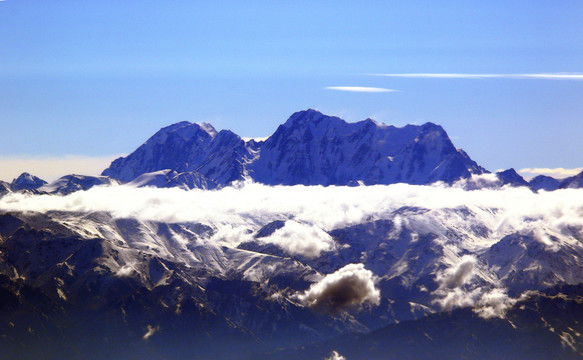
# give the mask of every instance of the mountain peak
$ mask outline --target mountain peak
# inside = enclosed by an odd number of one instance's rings
[[[210,136],[214,138],[218,133],[216,129],[209,123],[205,122],[199,122],[201,123],[196,123],[203,131],[207,132]]]
[[[561,181],[552,177],[543,175],[539,175],[531,179],[529,183],[529,187],[534,191],[542,190],[549,191],[553,191],[559,188]]]
[[[442,127],[432,123],[421,125],[408,125],[401,128],[382,124],[371,119],[350,123],[338,117],[326,115],[314,109],[307,109],[295,113],[264,142],[246,142],[229,130],[216,131],[210,124],[181,122],[162,129],[126,158],[117,159],[102,174],[128,182],[143,174],[169,169],[179,174],[189,173],[191,177],[207,183],[222,186],[247,178],[266,184],[349,185],[360,181],[366,184],[388,184],[400,182],[423,184],[439,181],[451,182],[484,171],[463,152],[456,149]]]
[[[502,184],[508,184],[512,186],[528,186],[528,184],[524,179],[524,178],[517,173],[514,168],[512,168],[502,171],[496,173],[498,179],[502,181]]]
[[[313,123],[318,123],[324,119],[336,119],[341,120],[341,119],[334,117],[326,115],[316,110],[310,108],[310,109],[300,111],[296,112],[290,116],[288,120],[283,125],[287,127],[293,126],[302,125]]]
[[[12,181],[11,185],[11,189],[15,191],[22,190],[35,190],[41,187],[47,183],[47,182],[27,172],[24,172]]]

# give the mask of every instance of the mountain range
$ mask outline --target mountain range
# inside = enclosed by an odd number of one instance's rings
[[[25,172],[11,183],[0,184],[0,358],[39,359],[217,359],[392,359],[473,358],[582,359],[583,355],[583,223],[578,198],[582,175],[562,180],[539,176],[527,182],[512,169],[493,174],[478,165],[462,150],[456,149],[442,127],[431,123],[398,128],[366,120],[352,124],[308,109],[294,114],[266,140],[245,140],[228,130],[216,131],[211,125],[182,122],[161,129],[130,155],[115,160],[100,176],[67,175],[49,184]]]
[[[174,187],[186,189],[212,189],[224,187],[240,181],[251,181],[271,185],[366,185],[404,183],[422,185],[438,182],[450,183],[490,173],[475,162],[462,150],[456,148],[442,127],[431,123],[420,125],[408,125],[402,128],[381,124],[369,119],[354,123],[348,123],[338,117],[328,116],[311,109],[295,113],[270,136],[260,140],[245,140],[229,130],[217,131],[211,124],[182,122],[171,125],[160,130],[128,156],[118,158],[99,176],[67,175],[49,184],[33,175],[23,173],[11,183],[0,182],[0,192],[26,190],[65,194],[98,185],[127,184],[134,186]],[[526,186],[535,191],[541,190],[550,191],[562,188],[578,188],[582,186],[583,173],[560,180],[542,174],[526,182],[513,168],[495,173],[496,177],[474,180],[472,187]]]

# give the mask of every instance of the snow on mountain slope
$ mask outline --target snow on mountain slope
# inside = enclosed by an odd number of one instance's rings
[[[450,182],[486,172],[461,150],[456,149],[442,128],[430,123],[420,126],[408,125],[402,129],[377,123],[370,119],[352,124],[336,117],[330,117],[310,109],[295,113],[265,141],[244,140],[227,129],[217,133],[208,123],[204,126],[182,122],[162,129],[129,156],[115,160],[102,174],[127,182],[131,181],[142,174],[168,169],[181,173],[191,173],[217,186],[228,185],[235,181],[251,178],[255,181],[266,184],[345,185],[362,181],[366,184],[387,184],[401,182],[416,184],[426,184],[438,181]]]
[[[52,182],[42,186],[37,189],[40,192],[44,192],[54,194],[68,194],[74,192],[87,190],[95,186],[102,186],[107,185],[107,186],[119,184],[119,181],[105,176],[96,176],[76,175],[66,175]]]
[[[5,182],[0,180],[0,194],[2,194],[7,193],[11,191],[11,187],[10,183]]]
[[[47,182],[37,177],[25,172],[21,174],[21,175],[14,179],[10,185],[13,191],[24,190],[35,190],[48,183]]]
[[[377,277],[383,299],[404,298],[433,310],[440,310],[443,298],[455,296],[459,305],[477,305],[480,298],[497,289],[507,291],[510,296],[562,283],[574,284],[583,282],[583,276],[575,270],[583,266],[582,224],[578,215],[582,210],[578,200],[579,190],[562,190],[551,193],[536,194],[525,188],[507,188],[500,190],[465,191],[457,188],[401,185],[360,187],[273,187],[249,184],[240,188],[227,188],[217,191],[116,187],[101,187],[60,197],[47,195],[7,194],[0,201],[4,211],[39,211],[49,214],[53,222],[84,238],[97,238],[169,261],[208,271],[212,274],[233,279],[267,280],[276,273],[294,276],[293,271],[313,270],[311,277],[331,273],[351,263],[361,263]],[[469,275],[459,283],[442,282],[445,276],[460,266]],[[279,221],[283,223],[267,232],[266,227]],[[113,272],[122,271],[120,264],[109,269]]]
[[[41,297],[59,309],[97,309],[122,313],[129,311],[128,299],[144,299],[145,303],[133,309],[137,318],[164,334],[174,322],[208,312],[224,319],[213,318],[213,325],[225,320],[232,328],[274,345],[292,346],[352,331],[368,331],[406,320],[420,319],[432,314],[470,307],[478,317],[500,320],[532,291],[541,291],[554,286],[583,283],[583,232],[581,190],[571,189],[535,193],[525,187],[469,191],[444,185],[418,186],[403,184],[349,187],[331,186],[269,186],[252,183],[210,191],[120,186],[96,187],[62,196],[10,192],[0,198],[0,296],[13,300],[19,286],[28,286],[34,299]],[[167,308],[173,315],[171,324],[151,315]],[[119,321],[136,321],[122,317]]]
[[[182,122],[164,128],[159,131],[135,151],[127,157],[116,159],[109,168],[103,171],[103,175],[118,179],[124,182],[132,181],[142,174],[155,172],[168,169],[177,173],[189,173],[202,180],[198,181],[183,180],[180,185],[190,185],[211,184],[215,183],[224,184],[243,179],[242,163],[249,154],[248,146],[240,137],[228,130],[218,132],[209,124],[193,124],[186,122]]]

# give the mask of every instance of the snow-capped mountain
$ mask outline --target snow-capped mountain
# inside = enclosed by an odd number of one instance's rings
[[[266,140],[245,140],[228,130],[216,131],[211,125],[182,122],[163,128],[130,155],[115,160],[100,176],[67,175],[48,183],[25,172],[10,184],[0,182],[0,358],[137,359],[196,359],[341,358],[336,350],[352,359],[386,359],[390,350],[395,358],[504,358],[583,358],[583,226],[580,196],[583,173],[563,180],[540,176],[528,182],[513,169],[490,174],[453,145],[442,127],[431,123],[396,128],[368,119],[354,124],[310,110],[296,112]]]
[[[450,183],[461,178],[466,178],[474,174],[481,174],[486,171],[470,159],[466,153],[455,148],[442,127],[430,123],[420,126],[411,125],[401,128],[379,124],[370,119],[356,123],[348,123],[339,118],[328,116],[311,109],[295,113],[264,142],[245,141],[231,131],[225,130],[218,132],[208,124],[179,123],[162,129],[129,156],[115,160],[102,174],[128,183],[143,174],[166,170],[172,171],[174,175],[185,174],[171,183],[180,186],[210,188],[227,185],[235,181],[249,178],[264,184],[347,185],[361,182],[365,184],[388,184],[400,182],[415,184],[426,184],[438,181]]]
[[[26,172],[25,172],[13,180],[10,186],[13,191],[26,190],[35,190],[48,183],[41,179]]]
[[[115,160],[110,167],[103,171],[103,175],[126,182],[133,181],[141,175],[166,170],[172,171],[171,176],[163,183],[191,188],[211,188],[244,179],[244,162],[252,156],[252,147],[235,134],[228,130],[216,131],[209,123],[193,124],[186,122],[182,122],[163,128],[129,156]]]

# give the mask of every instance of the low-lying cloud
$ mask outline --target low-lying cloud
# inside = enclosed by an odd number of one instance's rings
[[[531,233],[536,228],[544,227],[546,231],[562,233],[583,226],[583,204],[579,200],[583,192],[579,189],[566,189],[549,192],[534,193],[526,188],[516,188],[490,189],[467,191],[462,188],[442,186],[421,186],[402,184],[352,187],[330,186],[269,186],[251,183],[240,187],[229,187],[215,191],[148,188],[132,188],[124,186],[98,187],[64,196],[11,193],[0,198],[0,210],[45,212],[52,211],[90,212],[99,211],[108,212],[117,218],[135,218],[173,223],[180,222],[194,222],[206,224],[219,229],[227,225],[238,231],[255,230],[272,221],[284,218],[294,220],[279,235],[286,231],[304,233],[309,229],[318,238],[324,240],[321,250],[325,251],[331,243],[325,235],[309,226],[318,226],[323,232],[372,220],[391,217],[394,211],[403,207],[416,207],[428,209],[451,209],[466,207],[474,209],[487,223],[491,223],[500,236],[513,232]],[[271,239],[274,243],[284,243],[276,236]],[[225,234],[225,238],[233,239],[238,236]]]
[[[579,200],[583,192],[579,189],[566,189],[549,192],[534,193],[526,188],[510,188],[467,191],[461,188],[442,186],[419,186],[403,184],[350,187],[328,186],[269,186],[258,184],[247,184],[241,187],[229,187],[215,191],[148,188],[131,188],[123,186],[97,187],[63,196],[10,193],[0,198],[0,210],[45,212],[52,211],[90,212],[99,211],[108,212],[117,218],[135,218],[173,223],[180,222],[194,222],[206,224],[219,229],[227,225],[235,229],[257,230],[262,226],[274,220],[290,219],[298,223],[314,225],[324,231],[328,231],[372,220],[391,217],[394,211],[401,208],[452,209],[463,207],[474,209],[477,215],[493,226],[499,236],[512,232],[531,233],[537,228],[559,233],[583,226],[583,204]],[[324,235],[316,233],[316,238],[325,239]],[[450,220],[461,222],[466,221],[461,218]]]
[[[332,230],[381,219],[390,219],[394,225],[394,236],[398,238],[400,229],[411,229],[416,240],[423,234],[435,236],[432,242],[447,250],[443,258],[446,266],[434,277],[439,287],[432,294],[433,304],[445,310],[471,306],[482,317],[502,316],[515,300],[507,297],[500,275],[479,256],[507,236],[524,236],[537,244],[533,248],[542,249],[541,255],[560,256],[570,268],[580,266],[579,255],[583,233],[583,189],[564,189],[551,192],[535,193],[526,188],[503,187],[468,191],[461,187],[440,185],[422,186],[402,184],[350,187],[328,186],[268,186],[249,182],[241,186],[211,191],[149,188],[133,188],[125,186],[97,187],[63,196],[10,193],[0,197],[0,211],[43,212],[57,211],[72,212],[108,212],[115,218],[136,218],[146,221],[202,223],[212,229],[204,240],[220,246],[235,247],[244,242],[261,242],[275,245],[288,254],[316,258],[341,246],[328,234]],[[305,292],[297,295],[305,305],[331,312],[378,302],[379,295],[374,286],[373,274],[361,264],[352,264],[324,277]],[[265,237],[256,238],[257,231],[268,223],[286,220],[284,226]],[[561,275],[569,283],[580,281],[580,274],[569,272]],[[121,269],[117,276],[127,276],[133,271],[131,265]],[[452,229],[464,239],[450,238]]]
[[[474,271],[474,267],[477,261],[475,257],[471,255],[464,255],[460,260],[458,264],[453,267],[448,269],[442,274],[438,276],[437,281],[443,286],[451,289],[459,287],[463,285],[472,278]]]
[[[374,276],[372,271],[365,269],[364,264],[349,264],[335,272],[327,275],[319,281],[311,285],[309,289],[297,297],[303,304],[315,310],[330,313],[335,313],[342,310],[360,309],[364,304],[377,305],[380,303],[380,291],[375,287]]]
[[[507,296],[506,289],[496,288],[489,288],[485,286],[481,286],[478,282],[474,281],[478,271],[477,266],[478,261],[473,255],[463,255],[456,264],[451,267],[444,270],[436,276],[436,280],[439,286],[433,293],[434,298],[433,302],[439,305],[442,310],[450,311],[456,308],[472,307],[475,313],[484,318],[491,318],[496,317],[503,318],[508,310],[518,301]]]

